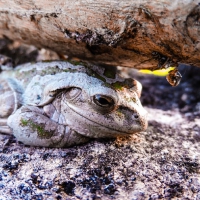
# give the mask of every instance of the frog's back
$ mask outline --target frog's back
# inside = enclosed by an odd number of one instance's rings
[[[68,62],[58,61],[52,61],[50,62],[45,61],[41,62],[33,63],[28,63],[21,65],[17,66],[14,70],[14,77],[19,80],[23,80],[25,83],[27,79],[28,83],[34,76],[38,75],[42,76],[49,75],[54,75],[58,73],[65,72],[74,72],[78,71],[85,72],[85,67],[81,65],[76,65],[76,66]]]
[[[0,132],[10,132],[6,130],[5,129],[4,124],[6,127],[6,119],[20,107],[24,104],[24,97],[23,95],[27,87],[33,78],[34,80],[36,76],[37,77],[45,78],[46,75],[54,75],[60,73],[75,72],[79,71],[80,72],[85,72],[85,67],[81,65],[74,65],[68,62],[58,61],[52,61],[50,62],[46,62],[28,63],[17,66],[17,67],[4,70],[0,73]]]

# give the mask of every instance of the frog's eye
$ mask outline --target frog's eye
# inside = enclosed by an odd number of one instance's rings
[[[69,100],[73,100],[74,99],[80,95],[82,90],[79,88],[73,87],[71,88],[70,88],[66,91],[65,96],[65,98]]]
[[[108,110],[106,111],[110,111],[115,107],[115,103],[114,100],[110,97],[105,95],[97,94],[93,96],[93,102],[97,105],[103,109]]]

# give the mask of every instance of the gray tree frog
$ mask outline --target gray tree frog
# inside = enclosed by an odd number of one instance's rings
[[[123,78],[113,71],[106,68],[95,66],[89,66],[85,64],[74,64],[62,61],[54,61],[50,62],[26,63],[11,70],[7,69],[2,71],[0,75],[0,132],[14,135],[18,140],[27,145],[49,147],[66,147],[86,142],[91,138],[114,138],[118,136],[126,136],[146,129],[147,125],[147,114],[140,102],[139,98],[141,94],[141,85],[137,80]]]

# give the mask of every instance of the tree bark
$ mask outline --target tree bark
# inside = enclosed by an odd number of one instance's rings
[[[195,0],[156,0],[152,1],[148,0],[126,0],[122,1],[112,0],[97,0],[93,1],[89,0],[76,0],[78,1],[64,0],[0,0],[0,37],[7,37],[13,40],[17,40],[40,47],[48,48],[62,54],[67,54],[70,58],[75,57],[95,63],[118,66],[116,65],[138,68],[148,68],[150,69],[167,64],[185,63],[200,66],[200,8],[199,1]]]

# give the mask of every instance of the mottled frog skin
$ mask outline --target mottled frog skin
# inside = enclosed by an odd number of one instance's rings
[[[124,136],[145,130],[147,126],[147,121],[146,112],[142,106],[139,99],[141,92],[141,85],[138,81],[131,79],[124,79],[114,72],[103,67],[91,66],[84,64],[74,64],[62,61],[55,61],[51,62],[46,62],[30,63],[19,66],[11,70],[5,70],[1,72],[0,77],[0,132],[14,135],[18,140],[27,145],[49,147],[66,147],[86,142],[90,138],[114,138],[118,136]]]

